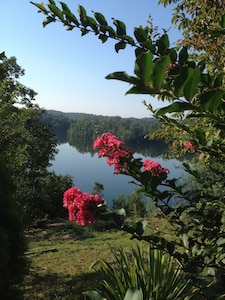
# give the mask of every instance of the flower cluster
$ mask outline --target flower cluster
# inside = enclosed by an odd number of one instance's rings
[[[107,157],[107,164],[111,166],[112,165],[114,165],[114,169],[115,173],[127,173],[128,171],[129,162],[133,159],[133,152],[130,148],[126,148],[123,142],[116,137],[116,136],[109,133],[104,133],[94,141],[93,147],[94,149],[98,149],[98,156],[101,157]]]
[[[187,150],[191,152],[195,152],[195,147],[193,143],[194,142],[188,141],[186,141],[184,145]]]
[[[114,169],[115,173],[126,174],[136,179],[143,185],[141,173],[142,173],[142,166],[145,171],[149,171],[149,180],[154,182],[157,179],[157,186],[159,184],[158,179],[162,180],[166,177],[169,170],[163,167],[157,162],[147,159],[142,162],[140,159],[135,159],[133,156],[133,152],[130,148],[126,148],[123,142],[116,137],[116,136],[109,133],[105,133],[96,139],[93,145],[93,149],[98,149],[98,153],[99,157],[107,157],[107,164],[114,165]],[[87,224],[92,224],[94,220],[94,215],[104,205],[104,199],[97,194],[93,195],[80,191],[77,187],[72,187],[64,193],[63,201],[63,205],[68,211],[70,221],[75,221],[79,225],[83,226]],[[146,184],[146,176],[144,176],[144,181]]]
[[[79,225],[83,226],[87,224],[92,224],[94,220],[94,212],[96,208],[104,203],[104,199],[99,196],[98,194],[92,195],[89,194],[81,191],[77,188],[75,187],[71,187],[71,188],[66,191],[65,191],[63,199],[63,207],[67,209],[69,214],[69,219],[70,221],[74,221]]]
[[[154,176],[159,176],[160,174],[164,174],[169,173],[169,170],[166,168],[162,167],[159,163],[160,162],[157,162],[146,159],[147,160],[144,160],[143,164],[144,170],[149,171],[151,171],[153,177]]]
[[[177,73],[177,71],[179,68],[178,64],[174,63],[170,63],[167,68],[166,73],[165,71],[166,75],[173,75]]]

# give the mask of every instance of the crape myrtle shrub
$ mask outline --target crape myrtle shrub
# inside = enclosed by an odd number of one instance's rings
[[[3,158],[0,157],[0,299],[7,299],[7,300],[20,298],[18,291],[14,289],[15,284],[22,281],[26,265],[27,264],[24,256],[24,252],[26,248],[26,245],[23,233],[23,228],[14,200],[13,202],[12,193],[14,192],[14,188],[10,177],[5,164]]]

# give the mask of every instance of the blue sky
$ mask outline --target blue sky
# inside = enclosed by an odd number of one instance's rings
[[[53,23],[43,29],[42,22],[44,18],[28,0],[0,0],[0,20],[1,52],[5,51],[8,57],[15,56],[19,65],[25,69],[25,76],[21,77],[21,82],[37,92],[36,102],[41,108],[58,110],[66,112],[80,112],[100,115],[130,117],[149,117],[150,113],[142,103],[144,99],[156,108],[162,105],[158,100],[146,95],[124,95],[129,88],[128,84],[112,80],[106,80],[105,76],[114,71],[126,71],[133,75],[134,59],[134,50],[129,47],[116,53],[114,49],[114,41],[103,43],[92,33],[82,37],[79,30],[68,31],[60,24]],[[149,14],[151,15],[154,25],[166,29],[171,27],[172,7],[165,8],[158,4],[158,0],[82,0],[78,2],[74,0],[64,0],[73,12],[77,12],[78,5],[84,6],[90,16],[92,11],[99,12],[104,14],[110,25],[112,24],[110,19],[113,17],[122,21],[127,25],[127,34],[132,35],[134,27],[141,25],[146,27]],[[172,26],[170,30],[171,40],[175,41],[179,38],[179,34]]]

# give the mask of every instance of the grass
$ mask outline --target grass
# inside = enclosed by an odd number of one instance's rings
[[[101,280],[101,275],[93,270],[92,266],[97,262],[99,258],[104,259],[109,262],[113,260],[113,255],[110,249],[122,246],[124,250],[129,248],[137,242],[130,240],[130,235],[124,232],[112,230],[107,230],[101,231],[94,226],[81,227],[64,220],[60,220],[56,222],[49,222],[38,228],[33,228],[26,232],[28,244],[28,250],[26,254],[30,262],[30,267],[21,290],[23,291],[25,300],[30,300],[43,299],[48,300],[52,299],[75,300],[79,300],[84,299],[82,293],[90,289],[95,289],[96,283]],[[149,223],[149,232],[155,232],[166,229],[169,236],[168,224],[166,225],[163,219],[156,217],[152,217]]]

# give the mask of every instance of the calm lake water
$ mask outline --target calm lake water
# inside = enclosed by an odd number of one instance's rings
[[[104,188],[104,197],[108,204],[110,206],[114,198],[119,195],[128,195],[137,188],[134,184],[128,183],[133,179],[125,175],[114,174],[114,166],[110,166],[106,164],[106,158],[99,158],[97,153],[93,156],[89,153],[81,154],[83,153],[78,152],[76,148],[71,146],[67,143],[58,146],[59,151],[54,160],[50,169],[55,171],[56,174],[67,175],[71,175],[73,178],[73,182],[75,186],[84,192],[91,193],[95,182],[103,184]],[[133,156],[144,159],[146,158],[158,161],[163,167],[167,167],[170,171],[169,178],[178,178],[184,173],[182,169],[182,162],[175,159],[164,160],[159,157],[145,157],[137,153]]]

